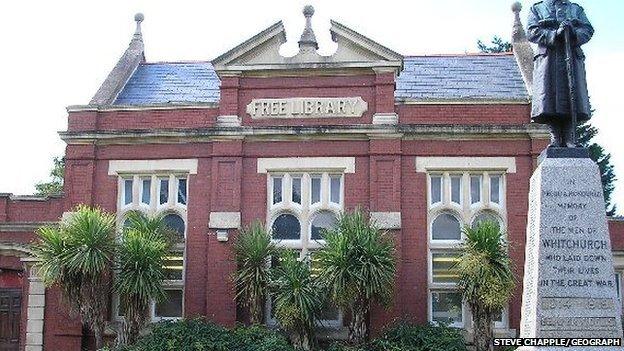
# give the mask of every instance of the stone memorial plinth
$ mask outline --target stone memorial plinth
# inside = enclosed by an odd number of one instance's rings
[[[584,149],[549,148],[540,158],[540,164],[531,178],[529,204],[521,329],[520,338],[622,338],[621,309],[617,297],[612,255],[599,169]],[[522,351],[537,350],[623,350],[618,347],[581,347],[565,348],[523,347]]]

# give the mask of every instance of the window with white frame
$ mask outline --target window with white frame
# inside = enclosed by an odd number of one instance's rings
[[[309,260],[314,273],[315,260],[313,252],[323,245],[322,233],[324,229],[330,229],[335,225],[339,214],[343,210],[344,197],[343,192],[344,184],[344,178],[342,174],[323,172],[305,172],[299,173],[292,172],[288,173],[268,173],[267,210],[267,224],[273,238],[278,246],[294,250],[299,254],[299,260]],[[342,325],[342,313],[336,308],[329,308],[324,311],[321,326],[337,327]],[[272,314],[271,301],[267,301],[267,324],[276,324]],[[277,264],[274,259],[271,264]]]
[[[486,172],[441,172],[428,172],[428,208],[429,228],[428,233],[429,249],[429,320],[433,322],[445,323],[458,328],[467,327],[471,320],[467,306],[462,301],[461,295],[457,289],[458,277],[453,268],[459,257],[459,248],[465,239],[461,229],[465,226],[473,226],[484,220],[492,220],[498,222],[504,229],[506,225],[505,188],[505,177],[504,173]],[[495,328],[507,328],[507,308],[495,318]]]
[[[164,264],[165,274],[164,286],[167,297],[163,302],[151,304],[151,318],[153,322],[165,319],[177,319],[183,317],[185,269],[185,250],[187,219],[188,187],[188,176],[184,174],[147,174],[143,175],[119,175],[118,209],[117,216],[120,229],[125,223],[127,214],[132,211],[139,211],[149,216],[162,215],[167,226],[178,234],[170,254],[167,257]],[[118,296],[113,298],[113,313],[118,320],[123,317],[123,313],[120,309]]]

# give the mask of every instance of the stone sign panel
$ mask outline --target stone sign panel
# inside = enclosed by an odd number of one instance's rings
[[[254,119],[271,118],[332,118],[361,117],[368,108],[368,104],[360,97],[342,97],[338,98],[295,98],[273,99],[254,99],[247,105],[246,110],[249,115]]]
[[[596,164],[588,158],[544,158],[531,179],[529,219],[527,230],[527,239],[521,331],[521,337],[528,338],[548,337],[561,338],[601,337],[622,338],[621,310],[617,297],[612,255],[599,172]]]

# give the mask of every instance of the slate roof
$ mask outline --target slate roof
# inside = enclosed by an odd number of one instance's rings
[[[220,93],[219,89],[220,81],[213,68],[212,64],[208,62],[193,62],[191,63],[144,63],[139,65],[115,100],[115,105],[146,105],[157,104],[214,103],[219,101]]]
[[[408,56],[404,61],[404,68],[397,80],[397,88],[395,95],[397,101],[435,101],[480,100],[528,101],[529,96],[514,56],[510,54],[500,55]],[[220,95],[219,90],[220,81],[209,61],[192,63],[142,63],[135,71],[115,100],[115,105],[189,104],[207,103],[218,103]]]
[[[399,101],[409,100],[413,101],[466,100],[528,100],[529,94],[523,80],[519,67],[513,54],[473,54],[475,55],[431,56],[418,56],[404,57],[404,68],[397,80],[395,98]]]

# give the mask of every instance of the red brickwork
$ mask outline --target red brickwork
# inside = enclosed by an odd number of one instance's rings
[[[623,217],[618,219],[612,219],[608,221],[611,241],[612,247],[613,250],[624,251],[624,221]]]
[[[371,317],[371,328],[376,332],[398,318],[425,324],[428,317],[428,248],[426,174],[416,172],[416,156],[497,156],[516,157],[517,172],[507,176],[508,233],[512,248],[511,252],[519,282],[522,276],[529,180],[536,157],[546,142],[531,140],[528,135],[498,136],[471,139],[449,135],[435,135],[430,138],[404,139],[400,136],[350,135],[345,133],[339,140],[331,140],[323,135],[302,138],[240,139],[165,143],[146,139],[131,144],[130,139],[116,143],[69,145],[66,150],[67,172],[64,198],[45,201],[14,201],[0,195],[0,222],[55,221],[64,212],[81,203],[96,205],[113,212],[117,210],[117,178],[108,174],[108,160],[198,158],[197,174],[189,175],[185,302],[185,316],[203,316],[229,327],[244,318],[237,311],[231,277],[236,267],[231,248],[238,231],[230,229],[228,242],[218,242],[215,231],[208,226],[211,212],[240,212],[244,225],[256,220],[267,221],[267,177],[257,172],[257,157],[356,157],[355,173],[345,174],[345,208],[352,209],[359,206],[374,212],[402,212],[402,229],[391,231],[396,243],[398,271],[393,305],[387,310],[376,306]],[[254,127],[370,124],[374,113],[398,113],[402,124],[524,125],[529,122],[529,105],[500,104],[484,105],[394,105],[394,77],[392,73],[378,72],[355,76],[330,75],[306,77],[222,77],[221,104],[215,108],[70,112],[68,131],[73,132],[99,132],[165,129],[196,129],[214,127],[217,115],[240,115],[244,125]],[[257,98],[314,97],[340,97],[361,96],[368,104],[368,111],[360,118],[277,120],[252,120],[245,111],[247,103]],[[55,289],[50,289],[46,297],[45,350],[79,350],[81,327],[79,322],[68,314]],[[510,308],[510,327],[518,330],[522,287],[519,283]],[[32,233],[0,232],[0,241],[26,243],[34,238]],[[614,248],[624,248],[624,226],[611,223]],[[0,255],[0,265],[7,261]]]

